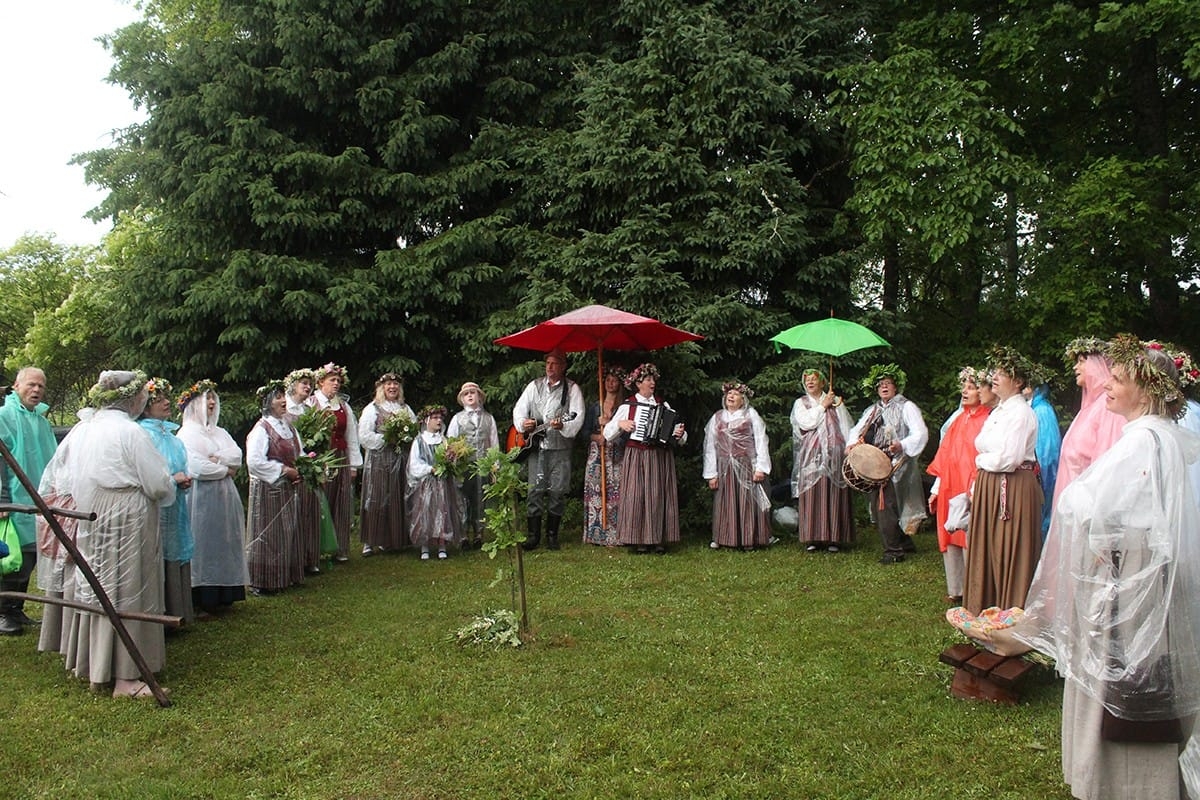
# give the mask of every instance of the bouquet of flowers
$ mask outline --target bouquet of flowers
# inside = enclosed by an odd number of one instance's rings
[[[298,432],[305,447],[318,453],[324,453],[330,449],[332,432],[335,424],[335,416],[331,411],[313,406],[307,406],[301,414],[294,420],[294,425]]]
[[[446,438],[443,444],[435,450],[433,472],[434,476],[443,477],[448,476],[461,483],[470,473],[470,468],[475,456],[474,450],[464,436]]]
[[[419,425],[414,417],[407,410],[401,410],[386,421],[381,431],[386,445],[393,448],[396,452],[400,452],[403,445],[411,443],[419,433]]]
[[[294,464],[304,484],[311,489],[315,490],[320,488],[332,475],[335,470],[345,465],[345,460],[328,450],[321,453],[311,451],[297,456]]]

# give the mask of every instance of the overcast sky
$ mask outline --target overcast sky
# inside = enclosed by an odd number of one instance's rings
[[[25,232],[53,234],[63,244],[98,244],[108,228],[83,219],[83,215],[102,201],[103,193],[84,184],[83,167],[67,165],[74,154],[112,145],[111,132],[142,119],[123,89],[104,82],[111,67],[110,56],[96,39],[141,17],[135,8],[122,0],[0,0],[0,107],[4,119],[0,124],[0,249],[8,248]]]

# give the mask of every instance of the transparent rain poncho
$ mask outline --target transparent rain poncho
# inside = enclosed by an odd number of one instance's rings
[[[76,542],[79,550],[118,610],[134,610],[153,613],[163,612],[163,571],[158,524],[160,506],[174,503],[175,487],[165,460],[148,435],[122,408],[105,408],[97,411],[70,443],[66,465],[70,488],[78,509],[96,513],[95,521],[80,521]],[[99,604],[91,587],[81,574],[75,582],[73,599],[88,604]]]
[[[76,447],[81,447],[86,437],[87,426],[94,413],[94,409],[86,408],[78,412],[79,419],[59,445],[43,473],[38,489],[39,494],[49,506],[69,510],[76,510],[69,460]],[[62,593],[64,568],[68,554],[44,518],[39,515],[36,520],[38,554],[37,567],[37,586],[47,593]],[[58,520],[64,532],[72,541],[76,540],[79,520],[59,515]]]
[[[241,465],[242,451],[227,431],[219,426],[220,400],[216,392],[206,392],[191,400],[183,410],[181,427],[177,435],[187,448],[189,473],[193,479],[189,501],[194,548],[191,570],[193,586],[245,586],[248,582],[244,553],[245,512],[240,495],[228,471]],[[210,394],[217,401],[211,413],[207,407]]]
[[[825,397],[824,392],[818,399],[803,395],[795,401],[790,415],[793,437],[793,496],[797,497],[815,486],[823,478],[827,478],[840,489],[847,485],[842,473],[847,435],[854,423],[843,403],[825,409],[820,401]]]
[[[762,482],[754,482],[754,473],[758,471],[769,475],[771,468],[769,447],[765,426],[759,414],[749,407],[734,411],[722,410],[715,413],[705,427],[703,469],[702,474],[705,479],[716,478],[722,483],[732,480],[743,492],[748,493],[761,512],[770,509],[770,501]]]
[[[392,416],[402,412],[415,419],[416,415],[407,404],[394,401],[381,400],[366,404],[358,421],[358,440],[365,452],[364,471],[362,482],[362,508],[367,511],[386,509],[393,503],[403,504],[408,447],[403,447],[399,452],[385,444],[383,427]]]
[[[1137,720],[1168,719],[1195,714],[1200,708],[1200,512],[1188,478],[1187,465],[1200,457],[1200,439],[1161,416],[1145,416],[1128,423],[1121,438],[1063,491],[1057,502],[1051,528],[1028,596],[1025,619],[1013,629],[1018,638],[1055,659],[1058,671],[1118,717]]]

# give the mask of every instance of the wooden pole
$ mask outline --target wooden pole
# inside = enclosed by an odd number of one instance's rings
[[[80,572],[90,585],[115,631],[138,668],[143,680],[148,686],[161,707],[169,707],[171,703],[156,679],[147,662],[129,633],[106,591],[71,539],[65,533],[50,507],[46,503],[21,467],[4,441],[0,438],[0,454],[26,491],[60,543],[67,551]],[[82,519],[95,520],[94,511]]]
[[[5,598],[29,601],[69,608],[95,613],[106,613],[102,607],[56,597],[44,595],[37,595],[21,592],[0,592],[0,597]],[[123,619],[154,623],[170,628],[179,628],[183,622],[182,617],[131,611],[117,611],[118,615]]]
[[[601,524],[603,529],[607,529],[607,505],[606,442],[602,441],[599,446],[600,472],[601,514]],[[597,349],[598,357],[598,384],[599,406],[598,418],[603,414],[605,395],[603,363],[603,350],[602,346]]]

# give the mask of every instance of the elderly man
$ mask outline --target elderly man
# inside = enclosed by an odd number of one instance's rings
[[[17,374],[12,391],[0,408],[0,436],[33,486],[37,486],[56,448],[56,439],[45,415],[49,405],[42,402],[45,391],[45,374],[37,367],[24,367]],[[15,514],[12,519],[18,531],[22,554],[22,567],[18,572],[5,576],[0,583],[4,591],[26,592],[36,560],[35,519],[29,514]],[[24,601],[4,598],[0,603],[0,635],[20,635],[25,627],[37,623],[24,613]],[[9,488],[13,503],[32,504],[32,499],[15,475],[9,473]]]
[[[527,500],[528,534],[523,549],[534,550],[540,543],[543,513],[547,513],[546,530],[548,549],[559,549],[558,535],[565,504],[565,494],[570,484],[571,448],[583,424],[584,401],[579,385],[565,377],[566,360],[562,351],[557,349],[545,354],[545,376],[529,382],[514,408],[512,418],[514,427],[526,435],[537,438],[527,463],[530,487]]]
[[[896,465],[890,478],[880,489],[882,501],[870,503],[871,511],[883,544],[882,564],[892,564],[904,561],[906,551],[916,551],[910,539],[926,516],[924,497],[917,461],[928,441],[928,431],[919,408],[901,394],[907,377],[896,364],[874,365],[863,383],[864,388],[875,390],[879,399],[865,411],[848,436],[848,450],[860,443],[872,444],[890,457]]]

